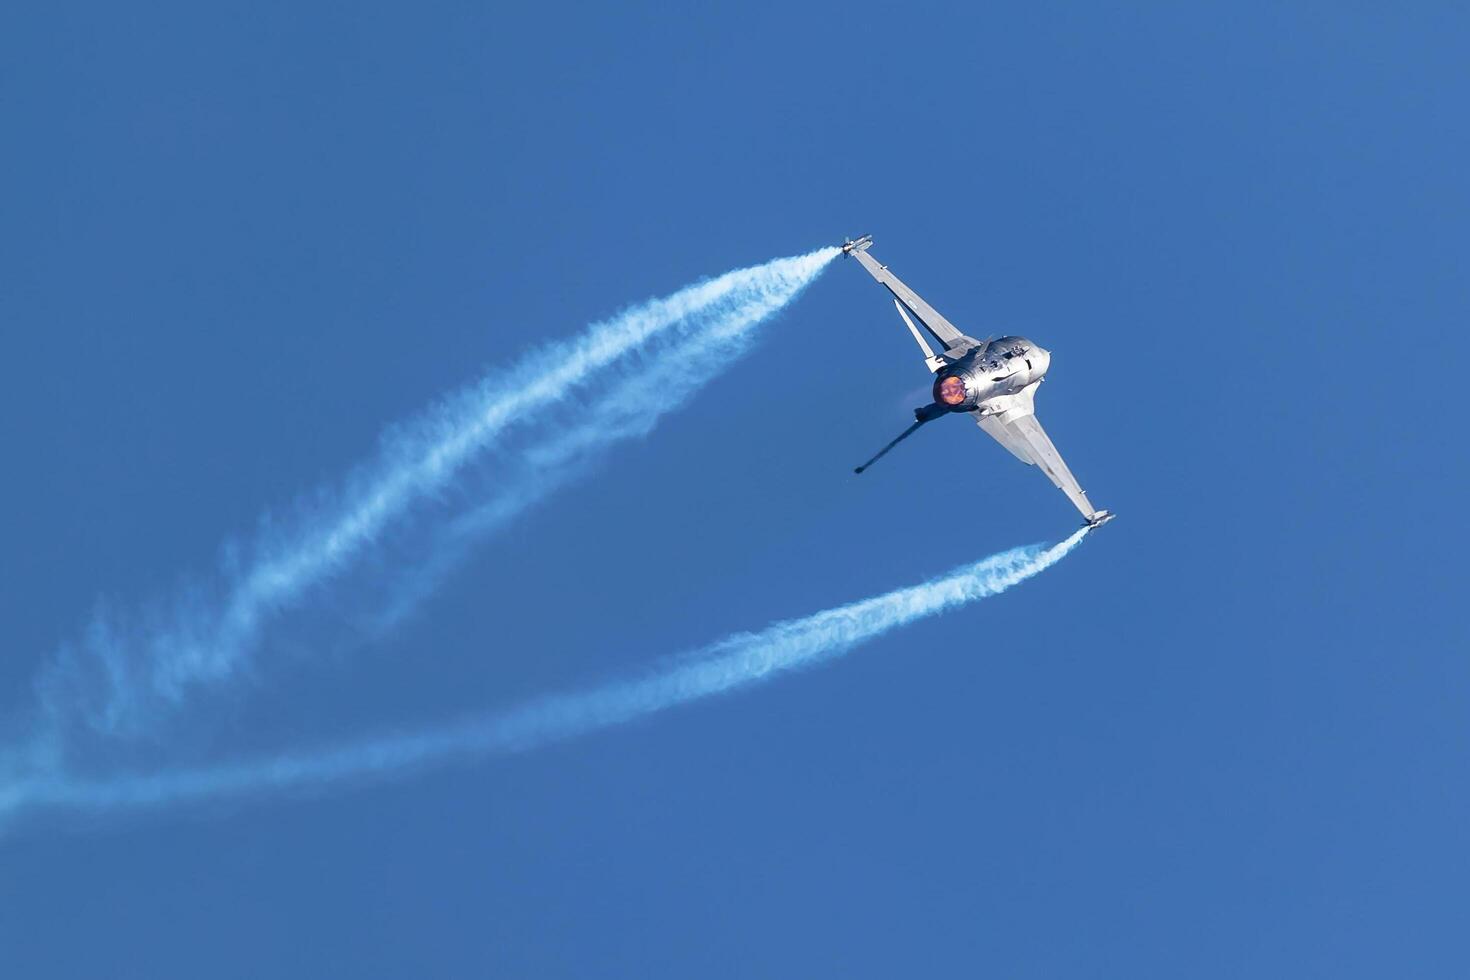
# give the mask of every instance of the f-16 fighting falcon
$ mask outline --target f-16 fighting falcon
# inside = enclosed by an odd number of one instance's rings
[[[1087,525],[1096,529],[1115,515],[1094,508],[1034,415],[1034,396],[1050,365],[1050,352],[1022,337],[1007,336],[979,341],[960,331],[867,252],[872,243],[871,235],[844,242],[843,251],[857,260],[893,297],[899,314],[922,351],[926,365],[935,376],[934,403],[915,409],[915,423],[854,472],[860,473],[924,424],[949,414],[969,413],[980,427],[1024,463],[1038,466],[1082,513]],[[936,355],[924,333],[943,346]]]

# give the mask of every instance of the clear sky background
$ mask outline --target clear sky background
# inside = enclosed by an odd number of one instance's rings
[[[875,254],[970,334],[1021,333],[1055,352],[1038,413],[1095,502],[1121,516],[1059,566],[1008,594],[891,635],[834,664],[554,747],[341,793],[26,826],[0,841],[0,975],[7,977],[1017,977],[1466,976],[1469,664],[1463,598],[1470,102],[1470,18],[1454,4],[901,5],[854,2],[821,6],[298,4],[11,5],[0,17],[0,426],[6,458],[0,489],[0,712],[20,725],[35,670],[102,600],[133,608],[214,566],[220,545],[371,454],[380,430],[530,346],[701,276],[873,232]],[[342,652],[347,621],[322,608],[277,640],[277,670],[158,754],[214,758],[421,723],[634,669],[725,635],[915,582],[999,549],[1066,536],[1078,518],[1061,493],[961,420],[930,426],[860,479],[850,469],[906,425],[928,378],[884,291],[844,259],[765,332],[762,344],[683,412],[484,546],[404,627],[361,652]]]

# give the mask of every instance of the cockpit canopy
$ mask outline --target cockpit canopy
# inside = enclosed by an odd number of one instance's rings
[[[1034,344],[1022,337],[1014,336],[1003,336],[992,340],[976,354],[976,361],[982,370],[992,371],[1005,368],[1013,359],[1024,357],[1036,349]]]
[[[1024,355],[1033,349],[1034,345],[1023,337],[1015,336],[1005,336],[991,340],[984,351],[987,359],[1005,360]]]

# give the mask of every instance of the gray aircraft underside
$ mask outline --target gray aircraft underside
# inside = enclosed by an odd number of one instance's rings
[[[856,469],[860,473],[923,424],[945,415],[965,412],[974,417],[980,427],[1025,464],[1038,466],[1078,509],[1089,526],[1098,527],[1113,517],[1108,511],[1095,509],[1035,416],[1034,396],[1050,365],[1050,353],[1023,337],[1009,336],[980,341],[963,333],[868,253],[871,235],[843,244],[843,251],[857,260],[892,295],[899,314],[924,355],[925,364],[935,376],[934,403],[915,410],[916,423],[866,463]],[[941,345],[937,354],[928,337]]]

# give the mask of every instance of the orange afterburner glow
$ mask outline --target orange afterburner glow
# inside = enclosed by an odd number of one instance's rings
[[[942,379],[935,385],[935,394],[936,400],[951,406],[957,406],[964,402],[967,396],[966,388],[962,378],[955,376],[950,376]]]

